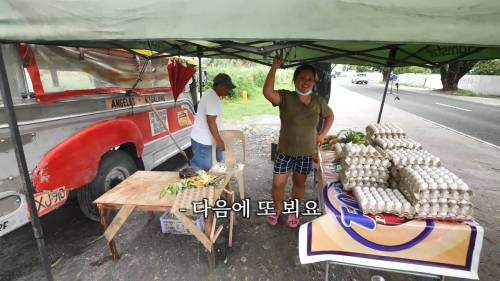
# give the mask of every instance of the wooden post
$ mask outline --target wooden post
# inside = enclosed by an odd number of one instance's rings
[[[109,225],[109,209],[99,204],[97,205],[101,220],[100,221],[101,224],[103,228],[104,233],[105,232]],[[108,242],[112,254],[113,260],[117,260],[120,258],[114,239]]]
[[[211,250],[209,251],[207,251],[207,256],[208,260],[209,270],[211,273],[215,268],[215,250],[214,245],[215,244],[211,243]],[[211,213],[209,213],[207,218],[205,220],[205,235],[206,233],[207,237],[210,237],[212,230],[211,231],[212,226],[213,214]]]

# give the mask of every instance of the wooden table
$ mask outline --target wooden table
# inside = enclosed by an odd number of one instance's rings
[[[185,190],[177,195],[167,195],[162,198],[159,197],[161,188],[178,179],[178,172],[137,171],[137,172],[94,201],[99,211],[101,218],[101,224],[104,230],[104,235],[107,240],[114,260],[118,260],[119,256],[114,239],[115,236],[133,211],[156,212],[162,212],[171,211],[202,244],[206,248],[208,255],[209,266],[212,270],[215,266],[215,257],[214,244],[223,227],[221,227],[215,232],[215,220],[211,211],[205,221],[205,232],[200,231],[190,219],[184,214],[184,210],[179,210],[185,208],[191,211],[191,202],[185,201],[189,199],[201,200],[201,198],[192,197],[193,190]],[[219,185],[213,188],[200,188],[195,191],[198,196],[204,196],[210,193],[209,204],[213,204],[215,200],[221,197],[222,193],[227,192],[230,203],[234,203],[234,194],[231,192],[229,182],[230,178],[227,174]],[[232,240],[232,225],[234,221],[234,212],[231,212],[230,219],[229,240]],[[112,209],[120,209],[110,224],[109,211]],[[229,243],[231,247],[231,241]]]

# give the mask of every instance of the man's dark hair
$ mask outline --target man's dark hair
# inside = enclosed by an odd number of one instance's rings
[[[293,81],[295,81],[297,77],[301,72],[305,70],[309,70],[312,71],[315,81],[316,79],[316,69],[311,65],[307,64],[303,64],[296,68],[293,75]]]

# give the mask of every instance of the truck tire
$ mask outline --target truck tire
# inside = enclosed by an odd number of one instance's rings
[[[133,160],[125,151],[115,150],[106,153],[101,159],[95,180],[77,191],[77,197],[80,208],[85,215],[90,219],[97,222],[100,222],[100,216],[97,208],[93,201],[106,192],[117,185],[137,170],[137,165]]]

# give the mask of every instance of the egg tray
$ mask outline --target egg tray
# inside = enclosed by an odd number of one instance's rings
[[[375,158],[388,159],[388,157],[382,149],[375,147],[371,145],[359,144],[354,144],[350,143],[344,144],[337,143],[335,147],[336,155],[339,159],[343,159],[347,157],[370,158]]]
[[[393,165],[397,166],[401,166],[403,167],[411,165],[434,166],[441,166],[441,162],[439,158],[425,150],[396,149],[391,150],[387,150],[385,151],[392,161]]]
[[[341,175],[340,176],[340,180],[342,183],[343,188],[345,191],[349,191],[353,189],[356,186],[363,186],[379,188],[387,188],[387,183],[386,181],[378,180],[368,180],[368,181],[353,179],[346,178],[345,176]]]
[[[381,178],[385,180],[389,179],[389,172],[387,169],[374,167],[375,166],[368,167],[358,168],[355,166],[350,166],[350,167],[346,169],[342,168],[341,174],[342,174],[349,178],[359,178],[368,177]]]
[[[448,190],[469,191],[470,187],[465,182],[452,172],[443,167],[413,167],[411,168],[403,168],[399,170],[401,179],[401,183],[411,188],[412,192],[418,192],[422,190],[434,190],[436,189],[443,190],[450,189]]]
[[[437,201],[439,202],[431,201],[414,204],[417,218],[430,218],[434,219],[455,220],[459,221],[472,219],[473,213],[473,207],[471,203],[467,202],[457,202],[453,200],[447,200],[442,198]]]
[[[392,166],[392,164],[389,159],[380,158],[364,157],[356,157],[348,156],[344,158],[341,158],[340,162],[343,166],[364,165],[371,166],[382,167],[387,169]]]
[[[355,186],[353,192],[361,209],[364,214],[376,214],[385,213],[412,218],[415,214],[415,209],[402,193],[397,190],[386,188],[378,188],[362,186]]]
[[[470,191],[445,190],[435,190],[431,191],[429,190],[425,190],[418,192],[414,192],[405,186],[400,184],[399,188],[402,193],[414,204],[426,201],[430,201],[442,199],[448,200],[452,200],[458,202],[467,202],[471,204],[473,197],[473,193]]]
[[[381,138],[377,138],[373,140],[373,145],[377,146],[385,150],[392,149],[413,149],[418,150],[422,149],[422,145],[414,140],[409,138],[397,139]]]
[[[392,123],[385,123],[381,124],[373,123],[367,126],[365,130],[367,136],[372,136],[375,138],[405,138],[406,134],[403,129],[396,125]]]

